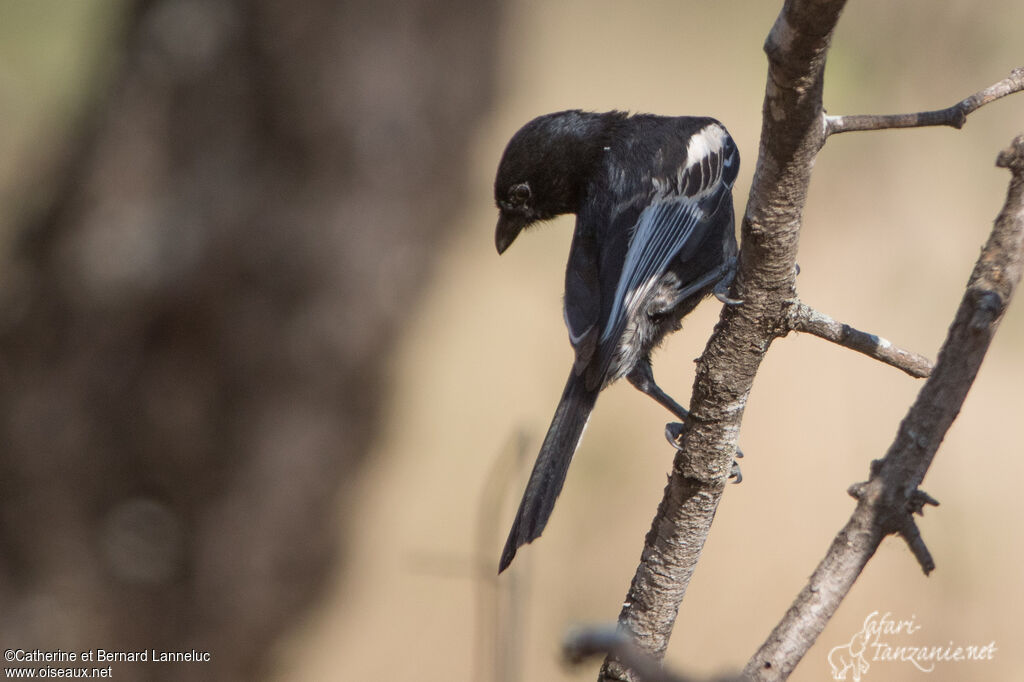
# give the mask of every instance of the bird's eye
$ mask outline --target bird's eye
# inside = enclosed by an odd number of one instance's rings
[[[522,203],[529,199],[531,195],[531,191],[527,183],[521,183],[512,187],[510,191],[510,196],[512,200],[518,203]]]

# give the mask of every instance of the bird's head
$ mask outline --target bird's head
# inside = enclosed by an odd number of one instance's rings
[[[535,223],[563,214],[576,212],[593,169],[602,152],[614,121],[623,118],[618,112],[600,114],[571,110],[541,116],[530,121],[514,135],[508,144],[500,161],[495,182],[495,202],[500,212],[494,241],[499,254],[507,249],[523,229]]]

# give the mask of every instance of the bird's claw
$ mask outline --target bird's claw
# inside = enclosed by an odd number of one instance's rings
[[[734,459],[731,466],[728,478],[734,484],[738,484],[742,482],[743,478],[739,463]],[[742,457],[742,453],[737,450],[737,457]]]
[[[726,305],[734,306],[741,305],[744,301],[740,299],[735,299],[730,297],[725,293],[716,289],[713,293],[716,298],[721,302]]]
[[[729,270],[717,283],[713,291],[715,297],[724,304],[733,306],[742,304],[743,300],[733,298],[728,295],[728,291],[736,275],[736,266],[734,260],[729,266]]]

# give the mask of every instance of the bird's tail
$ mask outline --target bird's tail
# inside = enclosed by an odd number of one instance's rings
[[[499,563],[499,573],[509,566],[519,547],[534,540],[541,535],[552,512],[556,500],[562,488],[571,461],[596,402],[600,387],[591,390],[586,388],[584,378],[571,372],[528,481],[526,488]]]

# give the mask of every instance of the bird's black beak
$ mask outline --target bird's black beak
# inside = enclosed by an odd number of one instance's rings
[[[518,235],[526,225],[528,221],[519,216],[500,213],[495,234],[495,245],[500,256],[514,241]]]

